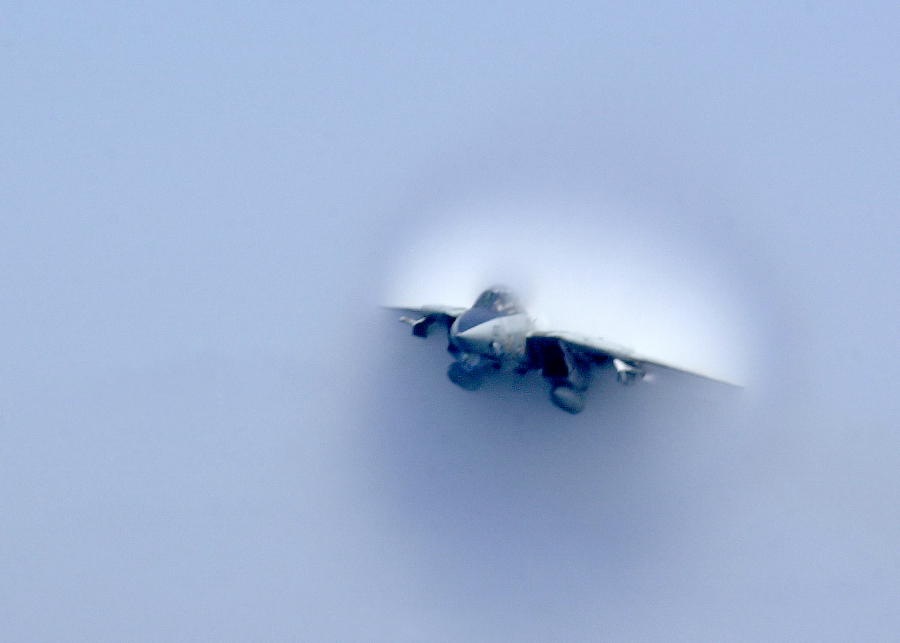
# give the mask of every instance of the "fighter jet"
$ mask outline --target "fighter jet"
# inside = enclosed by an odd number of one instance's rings
[[[592,368],[612,365],[619,383],[626,384],[649,378],[655,367],[667,368],[735,386],[735,384],[659,361],[598,337],[591,337],[568,331],[545,331],[537,329],[534,321],[510,289],[502,286],[495,286],[483,292],[470,308],[433,305],[418,307],[393,307],[389,309],[403,313],[399,320],[411,326],[413,335],[424,338],[434,326],[444,326],[448,332],[448,352],[455,358],[448,368],[448,377],[455,384],[467,390],[477,390],[490,372],[512,371],[523,375],[532,370],[539,370],[550,383],[550,398],[554,405],[566,412],[576,414],[585,408],[584,394],[588,387]]]

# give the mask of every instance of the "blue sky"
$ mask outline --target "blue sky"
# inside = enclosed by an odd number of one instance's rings
[[[888,3],[688,3],[442,4],[268,3],[252,4],[6,4],[0,24],[0,591],[7,640],[548,640],[754,640],[886,638],[897,631],[898,405],[897,272],[900,118],[898,10]],[[584,416],[560,418],[538,382],[501,383],[473,398],[450,387],[441,342],[416,343],[374,308],[397,257],[453,220],[441,213],[494,200],[577,205],[566,224],[653,231],[697,265],[714,266],[756,323],[766,393],[744,404],[703,389],[597,392]],[[584,206],[605,198],[627,205],[635,219]]]

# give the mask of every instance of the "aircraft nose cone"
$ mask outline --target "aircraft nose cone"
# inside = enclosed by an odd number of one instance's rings
[[[493,335],[493,325],[489,323],[483,323],[458,334],[457,336],[470,341],[489,341]]]
[[[456,339],[465,349],[475,352],[486,352],[490,351],[494,337],[493,323],[483,323],[456,334]]]

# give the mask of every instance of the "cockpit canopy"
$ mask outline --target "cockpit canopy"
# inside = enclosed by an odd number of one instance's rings
[[[523,312],[516,297],[509,289],[501,287],[494,287],[483,292],[474,303],[473,308],[487,309],[499,315],[509,315]]]

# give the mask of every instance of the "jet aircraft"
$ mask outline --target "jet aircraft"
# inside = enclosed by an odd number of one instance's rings
[[[722,380],[675,366],[641,355],[630,349],[599,338],[566,331],[543,331],[537,329],[535,323],[509,288],[497,286],[484,291],[470,308],[434,305],[418,307],[394,307],[390,309],[403,313],[399,320],[411,326],[413,335],[425,338],[433,326],[445,326],[449,339],[448,351],[455,357],[448,370],[448,377],[455,384],[467,390],[477,390],[488,372],[504,370],[522,374],[539,369],[551,385],[550,398],[557,407],[574,415],[584,409],[584,394],[588,387],[592,368],[612,364],[620,383],[627,384],[649,376],[648,367],[664,367],[732,385]]]

